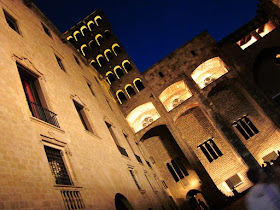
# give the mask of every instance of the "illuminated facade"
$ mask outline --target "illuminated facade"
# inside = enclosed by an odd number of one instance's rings
[[[112,28],[103,13],[98,9],[62,35],[46,18],[30,0],[1,0],[0,4],[3,10],[0,23],[3,31],[0,35],[2,60],[0,64],[1,68],[2,87],[0,112],[1,116],[0,165],[1,169],[0,208],[79,209],[174,209],[176,204],[181,209],[195,209],[198,199],[202,200],[214,209],[218,209],[224,204],[225,196],[233,196],[232,189],[242,192],[252,186],[245,174],[249,167],[258,167],[264,162],[277,157],[277,150],[280,150],[280,87],[278,83],[280,63],[279,2],[272,0],[260,1],[258,14],[251,21],[217,43],[206,31],[201,33],[141,74],[114,34]]]

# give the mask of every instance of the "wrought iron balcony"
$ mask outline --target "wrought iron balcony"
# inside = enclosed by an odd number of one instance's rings
[[[141,159],[138,155],[135,154],[135,156],[138,161],[138,162],[143,164],[142,160]]]
[[[122,147],[118,145],[117,146],[121,154],[127,157],[129,157],[126,151],[127,150]]]
[[[29,101],[30,110],[31,110],[33,116],[37,118],[55,126],[59,128],[60,128],[59,124],[57,120],[57,114],[54,113],[43,107],[42,106]]]

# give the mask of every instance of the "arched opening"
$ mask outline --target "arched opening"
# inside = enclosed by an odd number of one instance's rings
[[[89,43],[89,47],[92,49],[95,49],[97,46],[95,41],[93,40],[92,39]]]
[[[104,33],[104,37],[107,39],[109,39],[112,35],[110,31],[108,30],[107,29]]]
[[[209,206],[207,205],[205,200],[203,196],[199,190],[193,189],[191,191],[190,189],[186,195],[186,198],[190,207],[192,208],[190,209],[209,209]]]
[[[98,63],[100,67],[102,67],[106,65],[106,60],[103,55],[98,55],[96,60],[97,60]]]
[[[119,67],[115,67],[114,70],[115,73],[118,79],[124,75],[124,74],[123,70]]]
[[[132,68],[132,67],[129,61],[126,60],[125,62],[124,60],[122,64],[124,69],[128,72],[133,69]]]
[[[145,88],[145,87],[142,82],[141,79],[137,78],[138,79],[135,79],[133,83],[134,83],[134,85],[138,91],[139,92]]]
[[[89,52],[87,45],[85,45],[85,44],[81,46],[81,51],[83,55],[83,56],[87,56]]]
[[[97,61],[93,60],[89,63],[96,69],[100,68],[100,66],[95,62]]]
[[[115,196],[115,204],[116,210],[133,210],[133,208],[129,201],[128,202],[127,198],[122,195],[123,194],[117,193]]]
[[[131,86],[133,85],[128,84],[130,85],[126,85],[125,89],[127,93],[128,96],[130,97],[134,95],[136,95],[136,93],[133,87]]]
[[[216,80],[228,72],[228,71],[225,64],[224,63],[219,57],[215,57],[208,60],[201,64],[193,71],[191,75],[192,79],[196,82],[201,89],[212,83],[212,82]]]
[[[104,53],[106,58],[108,62],[114,58],[113,53],[112,54],[111,50],[107,49],[107,51],[106,49]]]
[[[76,41],[80,40],[82,36],[80,32],[79,31],[75,31],[73,34],[74,37]]]
[[[116,79],[114,75],[111,71],[110,71],[106,73],[108,83],[111,84],[112,84],[112,82],[116,81]]]
[[[100,16],[96,16],[94,19],[95,22],[97,26],[100,26],[103,22],[102,18]]]
[[[128,114],[126,118],[131,128],[136,132],[137,132],[148,126],[148,125],[157,120],[160,116],[152,102],[148,102],[137,107]]]
[[[165,107],[167,111],[169,111],[173,109],[192,96],[192,94],[188,88],[187,87],[184,81],[180,81],[171,85],[164,90],[159,96],[159,98],[162,103]]]
[[[96,28],[96,26],[92,20],[88,22],[87,25],[90,31],[93,31],[94,28]]]
[[[89,31],[87,27],[86,26],[82,26],[80,29],[81,32],[83,36],[87,36]]]
[[[103,44],[104,40],[101,34],[99,34],[95,36],[95,39],[98,45],[101,46]]]
[[[278,48],[270,48],[262,50],[256,58],[255,61],[254,68],[253,73],[254,71],[254,78],[255,82],[260,89],[269,97],[275,101],[279,106],[280,104],[280,85],[279,81],[280,75],[280,66],[279,62],[280,54],[280,47],[276,47]]]
[[[117,56],[121,53],[121,49],[119,45],[115,43],[115,44],[112,45],[112,49],[115,55]]]
[[[75,42],[75,38],[74,40],[73,36],[68,36],[67,39],[71,44],[74,44]]]
[[[123,102],[127,100],[127,99],[123,91],[122,90],[118,90],[120,91],[117,91],[116,95],[121,105],[122,103],[123,105]]]

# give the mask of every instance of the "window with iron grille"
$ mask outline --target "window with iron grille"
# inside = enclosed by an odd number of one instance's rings
[[[72,185],[72,183],[68,174],[63,158],[63,154],[61,150],[53,148],[48,146],[44,146],[45,151],[49,164],[51,171],[55,179],[56,184],[63,185]]]
[[[249,116],[243,116],[243,117],[234,122],[232,125],[237,128],[237,129],[243,137],[247,140],[251,137],[258,133],[259,133],[259,131],[251,121],[248,117]]]
[[[85,209],[85,206],[80,193],[79,191],[66,190],[62,190],[60,191],[64,202],[65,208],[68,210],[81,209]]]
[[[6,21],[11,28],[15,31],[20,34],[17,22],[15,18],[14,18],[8,13],[4,10],[4,13]]]
[[[211,162],[215,159],[216,159],[224,154],[220,151],[220,150],[216,144],[213,140],[213,138],[211,138],[209,139],[202,144],[201,144],[197,147],[200,148],[203,153],[208,160],[210,162]]]
[[[138,189],[141,190],[141,188],[138,182],[137,181],[135,176],[133,170],[129,170],[130,173]]]
[[[165,189],[169,188],[168,187],[166,184],[164,180],[161,181],[164,188]]]

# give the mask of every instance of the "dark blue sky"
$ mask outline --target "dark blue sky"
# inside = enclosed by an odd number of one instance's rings
[[[57,27],[61,32],[65,32],[92,12],[98,8],[102,9],[112,26],[114,32],[138,68],[142,72],[204,30],[207,29],[217,42],[244,24],[256,15],[258,0],[106,0],[43,0],[35,0],[36,4],[43,12]]]

